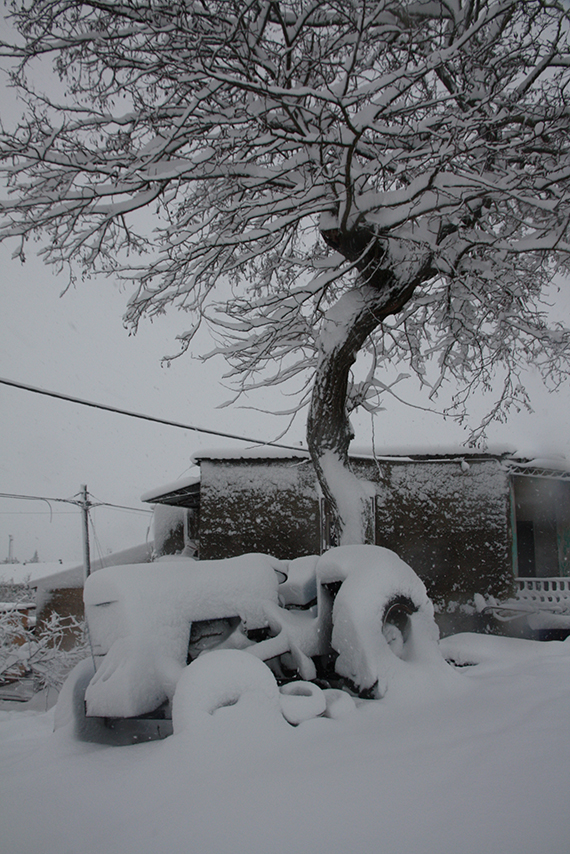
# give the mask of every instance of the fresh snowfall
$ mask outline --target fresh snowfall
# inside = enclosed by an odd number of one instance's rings
[[[415,854],[537,854],[563,854],[570,849],[570,814],[566,803],[570,780],[570,641],[540,642],[487,635],[462,634],[438,640],[431,606],[421,582],[393,553],[371,547],[349,547],[287,564],[262,555],[210,563],[208,577],[198,562],[188,569],[188,560],[96,572],[85,587],[86,612],[104,615],[93,619],[92,639],[98,670],[87,674],[86,708],[93,715],[135,716],[151,709],[165,697],[172,702],[173,734],[164,740],[120,746],[80,741],[73,717],[72,687],[93,667],[91,659],[77,666],[52,709],[5,703],[0,710],[0,813],[3,854],[154,854],[159,850],[208,854],[266,854],[409,851]],[[336,669],[369,692],[370,699],[312,683],[311,655],[319,650],[316,612],[285,609],[306,594],[316,577],[319,590],[331,583],[340,584],[332,613],[332,644],[339,654]],[[214,649],[200,652],[186,667],[189,622],[228,616],[229,605],[251,628],[269,622],[273,635],[254,646],[238,628]],[[378,632],[378,606],[398,589],[414,603],[410,639]],[[291,653],[303,680],[280,686],[264,660]]]

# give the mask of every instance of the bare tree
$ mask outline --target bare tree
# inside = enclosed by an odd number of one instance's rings
[[[470,391],[488,386],[500,371],[505,383],[490,418],[524,396],[518,366],[532,361],[556,385],[568,369],[570,334],[560,323],[548,323],[543,300],[555,276],[568,270],[570,202],[568,4],[562,0],[126,0],[12,2],[12,21],[19,35],[0,52],[11,60],[11,80],[28,103],[18,128],[3,133],[0,151],[11,192],[2,204],[2,237],[19,237],[22,259],[28,237],[41,234],[44,260],[88,275],[97,270],[130,279],[136,285],[126,316],[130,325],[173,304],[190,313],[190,329],[179,337],[184,351],[203,320],[210,323],[241,387],[283,382],[312,372],[307,441],[324,492],[337,519],[338,542],[361,542],[366,536],[368,490],[349,470],[350,412],[358,405],[372,406],[381,386],[380,365],[405,358],[425,384],[432,363],[431,394],[448,378],[459,382],[459,408]],[[34,90],[50,59],[60,80],[61,97]],[[363,382],[352,381],[357,353],[369,349],[375,365]],[[136,211],[154,210],[153,231],[147,231]]]

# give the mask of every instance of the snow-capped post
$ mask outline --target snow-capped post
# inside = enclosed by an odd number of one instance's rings
[[[189,349],[201,324],[209,325],[218,343],[207,356],[225,355],[238,394],[282,383],[294,399],[289,415],[310,403],[307,435],[312,458],[333,515],[336,542],[353,543],[368,539],[370,491],[349,469],[350,413],[359,405],[375,413],[389,384],[381,382],[381,370],[406,363],[432,399],[442,387],[454,388],[448,410],[466,418],[469,398],[493,389],[487,413],[472,439],[482,438],[488,422],[529,403],[520,372],[530,362],[552,389],[564,381],[570,370],[570,332],[551,310],[552,295],[567,279],[570,258],[569,7],[563,0],[321,0],[212,0],[206,4],[172,0],[14,2],[8,8],[18,37],[0,48],[27,111],[15,128],[0,131],[0,165],[11,189],[0,205],[0,239],[17,238],[16,255],[24,260],[28,243],[43,240],[43,260],[69,270],[71,282],[99,271],[134,284],[125,319],[135,331],[140,320],[176,306],[189,318],[176,356]],[[355,361],[363,351],[373,364],[363,380]],[[55,71],[46,95],[40,91],[50,57]]]

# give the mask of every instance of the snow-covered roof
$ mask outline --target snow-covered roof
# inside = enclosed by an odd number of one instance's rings
[[[302,459],[309,458],[309,451],[300,445],[298,450],[288,449],[266,445],[243,449],[213,448],[205,450],[201,450],[192,456],[192,461],[199,464],[201,460],[263,459],[289,459],[298,457]]]
[[[50,591],[65,588],[82,588],[84,583],[84,566],[75,562],[49,562],[45,563],[7,564],[0,567],[0,582],[8,584],[28,584],[32,587],[42,591]],[[153,550],[153,543],[149,542],[125,549],[91,562],[91,571],[95,572],[105,567],[124,565],[149,561]]]
[[[34,601],[28,600],[29,601],[11,602],[0,602],[0,613],[7,613],[11,611],[21,611],[33,609],[37,606]]]
[[[350,458],[367,459],[389,459],[396,458],[401,459],[449,457],[486,456],[517,456],[516,447],[505,445],[488,446],[486,449],[466,447],[462,445],[423,445],[411,444],[409,445],[384,446],[373,449],[369,446],[352,446],[349,451]],[[310,455],[306,449],[301,447],[297,450],[289,450],[267,446],[260,446],[253,448],[241,449],[213,448],[200,451],[193,455],[192,460],[198,464],[203,460],[264,459],[289,459],[298,457],[304,459]]]
[[[349,457],[358,459],[401,460],[454,458],[476,457],[480,458],[493,457],[507,457],[516,456],[516,450],[513,446],[503,445],[490,445],[485,448],[469,447],[451,444],[439,445],[431,443],[427,445],[419,445],[414,443],[406,445],[384,446],[373,449],[369,446],[352,446],[349,451]]]
[[[193,475],[185,477],[170,483],[152,489],[144,493],[141,497],[141,501],[150,503],[159,502],[161,498],[167,495],[179,494],[180,497],[187,496],[195,492],[200,482],[200,476]]]
[[[55,561],[53,562],[46,562],[18,564],[5,564],[0,566],[0,582],[18,584],[28,584],[35,587],[37,582],[42,581],[50,577],[71,571],[77,567],[77,562],[63,562]]]
[[[562,455],[542,456],[534,458],[529,454],[520,454],[514,446],[505,444],[494,444],[481,448],[450,444],[438,445],[431,443],[427,445],[411,444],[379,447],[374,450],[369,446],[352,446],[349,451],[349,456],[353,459],[368,459],[410,461],[419,459],[423,461],[464,458],[499,458],[513,466],[540,469],[563,473],[570,470],[570,462]],[[307,458],[309,452],[302,448],[296,451],[264,446],[255,448],[239,449],[215,448],[201,451],[193,455],[193,460],[199,465],[202,460],[251,460]],[[163,494],[169,489],[179,488],[185,481],[179,481],[163,488]],[[153,490],[153,493],[161,494],[161,490]],[[144,495],[143,500],[149,500]]]
[[[570,478],[570,462],[563,456],[533,459],[519,454],[513,446],[503,445],[490,445],[485,448],[472,448],[459,445],[415,445],[389,446],[374,450],[369,447],[352,447],[349,452],[351,459],[372,459],[383,461],[410,462],[414,461],[433,462],[497,459],[503,462],[513,473],[540,476]],[[308,452],[300,447],[298,451],[263,446],[255,448],[239,449],[217,448],[199,451],[191,459],[198,465],[203,461],[308,459]],[[199,494],[200,476],[188,476],[148,491],[141,496],[142,501],[152,503],[163,503],[171,505],[191,506],[189,502]]]

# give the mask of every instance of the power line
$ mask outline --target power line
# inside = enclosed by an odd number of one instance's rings
[[[81,507],[83,503],[81,500],[56,498],[40,496],[9,493],[0,493],[0,498],[31,500],[38,500],[46,502],[61,502],[75,505]],[[90,503],[90,507],[95,508],[100,507],[107,507],[144,514],[152,514],[153,511],[145,508],[137,508],[100,501],[98,502]],[[59,511],[62,512],[74,512],[72,511]]]
[[[95,530],[93,518],[90,514],[91,509],[99,507],[108,507],[114,509],[141,514],[153,514],[152,510],[99,501],[90,502],[86,484],[83,485],[80,492],[70,498],[59,498],[11,493],[0,493],[0,498],[40,501],[47,503],[50,511],[50,522],[53,517],[53,513],[50,502],[60,502],[74,505],[81,509],[83,521],[83,541],[85,577],[89,577],[91,570],[89,536],[89,525],[91,524],[97,547],[100,553],[100,560],[103,561],[100,545]],[[13,539],[10,535],[10,545]]]
[[[256,445],[276,447],[306,453],[305,449],[276,442],[262,440],[223,432],[159,418],[145,414],[122,409],[108,405],[83,399],[57,392],[0,377],[0,383],[6,385],[31,392],[77,404],[147,421],[173,427],[240,441]]]
[[[146,514],[151,514],[154,512],[148,509],[142,508],[135,508],[121,505],[117,505],[112,503],[106,502],[98,502],[92,505],[92,507],[109,507],[115,509],[137,513]]]
[[[0,497],[5,498],[14,499],[37,500],[48,502],[62,502],[79,506],[79,502],[75,500],[31,495],[26,495],[10,493],[0,493]]]
[[[48,511],[0,511],[0,515],[40,515],[45,516]],[[51,515],[69,515],[76,516],[76,511],[70,510],[67,511],[64,510],[60,511],[53,511]],[[146,512],[144,511],[138,511],[141,512]]]

